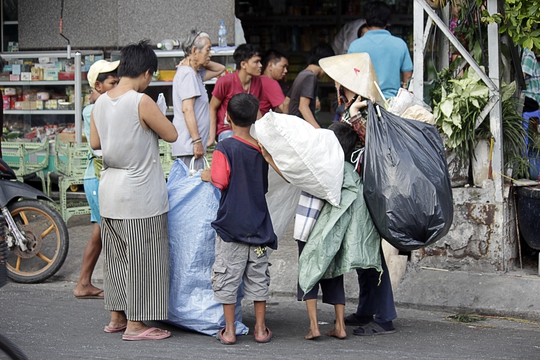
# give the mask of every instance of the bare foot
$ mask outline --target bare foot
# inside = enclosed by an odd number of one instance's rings
[[[316,331],[310,330],[310,332],[306,335],[303,337],[307,340],[313,340],[319,338],[321,335],[319,331],[317,329]]]
[[[91,297],[104,297],[104,291],[90,284],[86,285],[82,285],[78,284],[77,285],[73,292],[74,296],[78,298]]]
[[[263,339],[267,337],[268,336],[268,332],[266,326],[263,327],[259,329],[255,328],[254,331],[254,337],[258,339]]]
[[[124,313],[122,312],[111,312],[111,318],[109,323],[108,326],[110,329],[119,329],[124,328],[128,325],[128,321]]]
[[[224,328],[217,334],[216,338],[221,341],[221,343],[229,345],[230,344],[235,344],[236,342],[236,335],[235,331],[229,331],[228,332],[226,328]]]
[[[339,339],[345,339],[347,336],[347,334],[345,330],[339,330],[334,328],[334,329],[326,333],[327,336],[335,337]]]

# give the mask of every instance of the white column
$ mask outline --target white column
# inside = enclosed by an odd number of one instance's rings
[[[490,112],[490,129],[495,140],[492,159],[493,180],[495,187],[495,203],[503,203],[503,177],[500,175],[504,173],[503,155],[502,116],[502,105],[499,97],[499,100]],[[488,41],[489,77],[499,90],[500,88],[500,38],[498,24],[493,23],[488,25]],[[487,9],[490,15],[498,12],[497,0],[487,0]],[[492,96],[498,94],[492,90],[490,90]]]
[[[414,1],[413,10],[414,17],[413,20],[413,37],[414,41],[413,48],[413,62],[414,68],[412,82],[412,90],[416,98],[423,99],[424,68],[424,12],[423,8],[420,6],[418,1]]]

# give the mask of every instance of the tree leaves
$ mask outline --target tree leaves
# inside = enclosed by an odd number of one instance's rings
[[[506,0],[504,3],[504,16],[500,14],[494,14],[490,16],[485,10],[481,19],[486,22],[496,22],[500,25],[499,32],[508,34],[512,39],[514,43],[533,50],[540,50],[540,13],[538,10],[540,7],[540,1],[534,0]]]

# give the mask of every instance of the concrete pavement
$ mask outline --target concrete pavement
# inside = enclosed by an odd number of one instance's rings
[[[393,335],[365,337],[352,335],[352,327],[347,329],[349,335],[344,341],[324,336],[313,342],[302,339],[308,330],[308,320],[304,305],[290,296],[273,296],[267,304],[266,324],[274,334],[271,342],[266,344],[255,344],[252,333],[238,337],[236,346],[225,346],[209,336],[183,330],[166,324],[149,322],[150,325],[171,329],[172,337],[166,340],[129,342],[121,340],[121,333],[107,334],[103,330],[109,319],[108,311],[103,310],[103,300],[77,300],[71,295],[73,283],[55,280],[40,284],[29,285],[10,283],[0,290],[0,331],[19,346],[31,359],[40,360],[87,359],[232,359],[362,359],[371,360],[434,359],[463,360],[468,359],[503,360],[536,360],[540,358],[540,349],[538,342],[540,331],[537,325],[500,318],[490,318],[475,324],[454,323],[447,320],[449,313],[443,312],[398,308],[399,318],[394,322],[398,332]],[[333,307],[321,303],[318,314],[321,333],[332,329]],[[251,329],[254,324],[253,307],[247,302],[243,307],[243,322]],[[346,307],[347,312],[353,311],[354,307],[351,303]]]
[[[466,313],[480,313],[490,315],[512,316],[536,321],[540,321],[540,278],[537,273],[537,269],[529,268],[524,270],[507,273],[493,274],[414,267],[409,263],[406,273],[394,294],[396,304],[405,307]],[[271,267],[271,293],[276,295],[293,296],[296,292],[297,268],[297,246],[292,237],[292,226],[280,241],[277,251],[273,252],[270,257]],[[77,282],[83,251],[91,231],[89,216],[75,216],[69,220],[70,248],[66,262],[52,280]],[[346,297],[351,304],[358,300],[358,287],[355,271],[345,275]],[[96,284],[102,283],[102,261],[100,257],[94,273],[94,280]]]
[[[399,318],[394,322],[398,332],[392,335],[369,337],[353,336],[351,326],[347,330],[349,337],[344,341],[323,336],[318,341],[307,341],[302,338],[308,331],[308,320],[304,304],[295,300],[297,248],[288,231],[278,249],[271,255],[272,295],[267,307],[267,324],[275,336],[270,344],[256,344],[251,335],[239,337],[236,346],[224,346],[208,336],[186,331],[162,323],[150,324],[168,328],[174,333],[172,338],[160,341],[127,342],[121,340],[121,334],[105,334],[102,329],[109,319],[101,300],[77,300],[71,294],[78,276],[83,251],[91,231],[88,216],[80,216],[69,219],[70,249],[65,265],[54,277],[42,284],[23,284],[9,283],[0,290],[0,331],[20,346],[31,359],[176,359],[180,358],[215,359],[326,359],[331,358],[354,359],[359,357],[369,359],[540,359],[539,330],[537,322],[508,317],[521,315],[524,319],[534,320],[538,317],[536,294],[540,285],[537,276],[518,274],[491,275],[409,268],[395,294]],[[498,315],[473,324],[450,322],[448,316],[457,312],[472,313],[476,311]],[[346,314],[354,312],[357,293],[355,273],[346,277],[347,297]],[[323,334],[332,328],[333,307],[320,303],[319,320]],[[250,328],[254,323],[253,307],[247,302],[243,306],[244,322]],[[94,274],[96,286],[102,283],[101,259]]]

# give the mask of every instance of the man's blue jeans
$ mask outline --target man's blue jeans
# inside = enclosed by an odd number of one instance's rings
[[[381,278],[381,282],[379,285],[379,278],[380,274],[374,269],[356,269],[358,277],[359,289],[359,301],[356,313],[357,316],[370,316],[375,315],[375,321],[381,323],[389,322],[397,318],[397,314],[395,308],[392,289],[388,270],[381,247],[381,258],[383,273]]]

